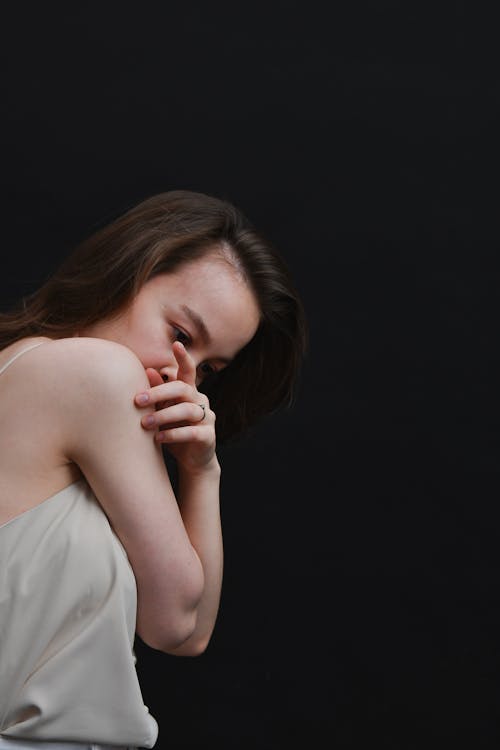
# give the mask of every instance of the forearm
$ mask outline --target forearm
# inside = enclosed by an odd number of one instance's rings
[[[210,467],[202,472],[191,474],[179,469],[178,502],[182,518],[192,545],[199,557],[203,569],[204,581],[203,593],[197,607],[196,627],[191,636],[178,648],[169,652],[176,655],[196,655],[206,648],[214,628],[219,607],[223,572],[223,546],[220,513],[219,491],[220,487],[220,467],[215,456]]]

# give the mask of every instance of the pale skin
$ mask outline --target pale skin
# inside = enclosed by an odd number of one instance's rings
[[[235,267],[214,251],[170,274],[157,276],[146,283],[124,313],[112,320],[102,321],[71,338],[55,340],[31,339],[17,342],[0,353],[0,365],[31,343],[44,340],[44,344],[23,355],[0,376],[0,474],[0,525],[29,510],[77,480],[83,472],[126,550],[136,578],[138,594],[137,633],[149,646],[172,654],[197,655],[205,650],[215,625],[222,582],[223,554],[219,501],[220,468],[216,452],[215,416],[205,395],[197,389],[207,371],[227,366],[237,353],[253,336],[259,324],[259,309],[253,294]],[[176,457],[180,486],[175,497],[162,455],[162,443]]]

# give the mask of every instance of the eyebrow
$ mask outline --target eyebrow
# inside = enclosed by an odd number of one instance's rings
[[[181,305],[182,310],[191,321],[196,328],[199,334],[203,340],[205,344],[210,345],[212,341],[210,334],[202,318],[196,312],[186,305]]]

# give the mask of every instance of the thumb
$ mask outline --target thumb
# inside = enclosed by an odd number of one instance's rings
[[[154,387],[163,383],[163,379],[159,372],[156,369],[148,367],[150,368],[146,368],[146,373],[151,387]]]

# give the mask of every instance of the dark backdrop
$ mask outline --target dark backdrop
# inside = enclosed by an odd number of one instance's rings
[[[310,345],[295,409],[267,420],[246,439],[222,450],[226,570],[220,617],[208,652],[196,659],[176,659],[136,644],[145,701],[160,723],[159,750],[206,747],[275,750],[296,747],[368,748],[374,744],[393,750],[436,747],[499,748],[500,644],[498,469],[498,105],[497,26],[483,5],[465,2],[421,4],[388,1],[343,3],[234,2],[65,4],[19,3],[3,12],[3,233],[1,287],[2,308],[40,283],[77,241],[112,216],[153,193],[178,188],[201,190],[232,200],[277,244],[290,264],[306,306],[310,327]]]

